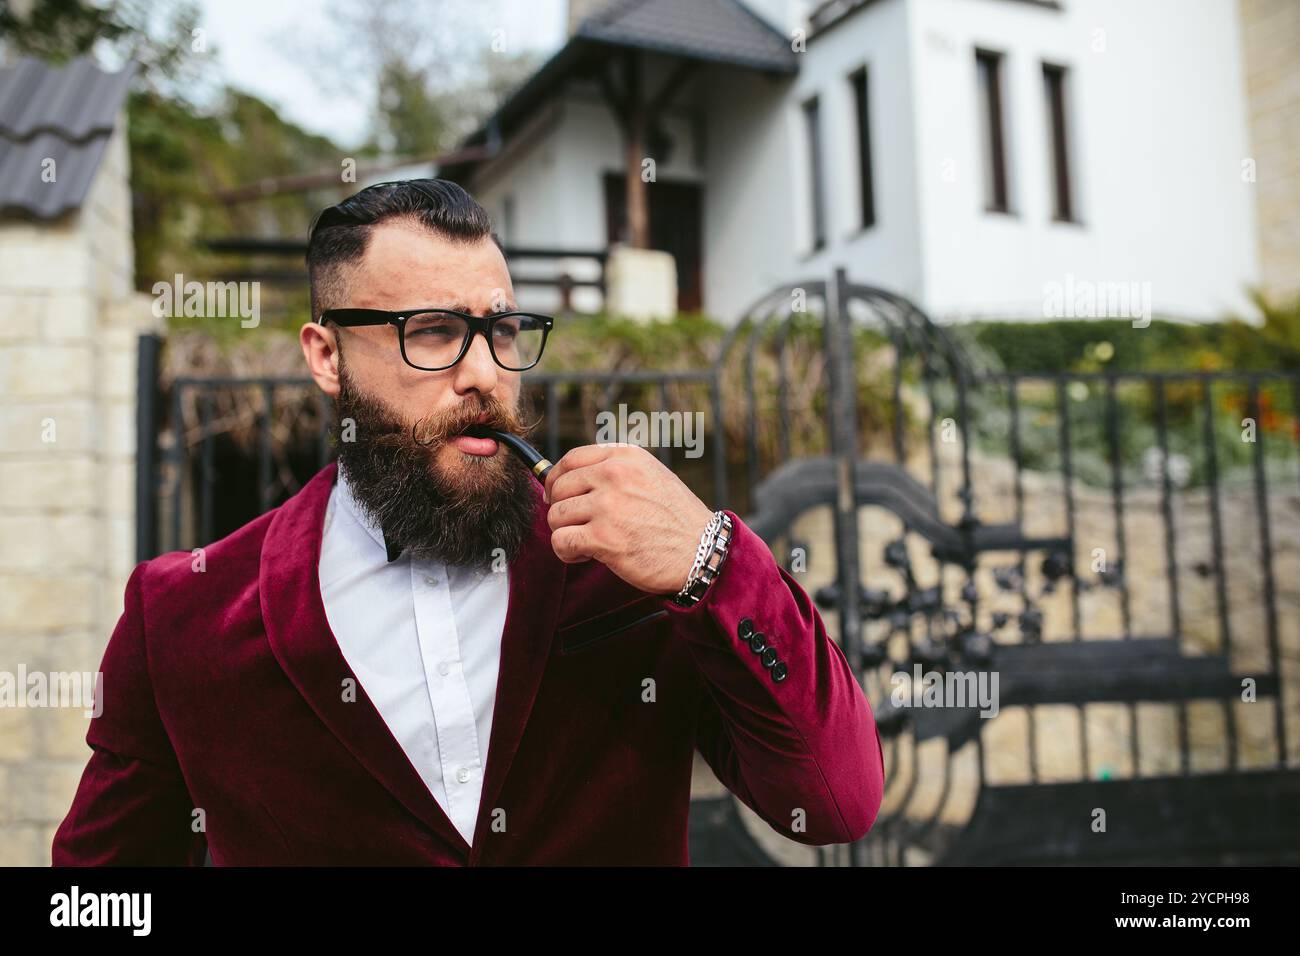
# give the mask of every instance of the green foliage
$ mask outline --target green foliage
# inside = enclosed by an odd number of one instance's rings
[[[1222,323],[1193,324],[1154,320],[1145,328],[1136,328],[1128,319],[1084,319],[1043,322],[976,322],[954,330],[958,336],[995,355],[1006,372],[1181,371],[1231,369],[1275,370],[1300,368],[1300,298],[1287,303],[1272,302],[1258,292],[1252,297],[1264,318],[1263,325],[1247,323],[1237,317]]]
[[[299,193],[276,196],[245,204],[222,204],[214,198],[220,191],[307,169],[327,168],[337,162],[342,150],[327,139],[307,132],[279,118],[273,107],[252,95],[228,89],[213,110],[204,113],[188,103],[146,91],[133,92],[129,105],[137,284],[141,290],[180,271],[187,275],[212,275],[220,264],[199,245],[202,239],[233,235],[272,235],[305,236],[309,222],[322,203],[319,194]]]
[[[191,34],[198,21],[198,4],[181,0],[122,0],[100,4],[85,0],[34,0],[28,11],[16,4],[0,4],[0,39],[6,52],[34,57],[57,64],[92,52],[97,48],[107,48],[116,60],[135,62],[142,82],[158,89],[186,82],[191,76],[186,68]]]
[[[435,155],[447,143],[447,124],[442,101],[434,95],[427,77],[423,71],[412,67],[400,60],[384,63],[380,70],[376,110],[377,144],[379,150],[400,155],[429,157]]]
[[[1236,318],[1229,324],[1226,335],[1230,354],[1237,359],[1238,367],[1259,368],[1300,369],[1300,293],[1288,299],[1270,297],[1259,291],[1254,291],[1250,298],[1264,321],[1256,327]]]
[[[1126,486],[1149,484],[1159,473],[1161,419],[1171,460],[1177,458],[1190,486],[1208,483],[1212,468],[1222,480],[1250,480],[1257,451],[1262,450],[1265,469],[1277,472],[1279,481],[1292,481],[1300,423],[1292,382],[1276,378],[1259,379],[1257,404],[1252,405],[1246,375],[1209,381],[1209,425],[1214,455],[1206,445],[1206,382],[1200,373],[1300,371],[1300,298],[1279,302],[1257,293],[1252,298],[1263,321],[1248,322],[1236,317],[1217,323],[1194,324],[1154,321],[1147,328],[1134,328],[1130,320],[1065,320],[1039,323],[982,322],[948,328],[950,335],[973,353],[978,365],[1022,377],[1016,393],[1021,408],[1018,435],[1022,465],[1031,470],[1060,471],[1064,464],[1064,445],[1058,408],[1068,409],[1071,470],[1085,482],[1103,487],[1110,485],[1116,460]],[[1012,424],[1006,385],[983,384],[968,395],[973,443],[990,454],[1006,454],[1010,450]],[[1112,436],[1107,381],[1102,377],[1107,373],[1164,373],[1163,387],[1148,379],[1116,379]],[[941,387],[936,418],[957,417],[954,389]],[[1244,422],[1255,419],[1257,442],[1243,440]],[[1067,375],[1063,394],[1052,378]]]
[[[725,334],[725,326],[701,313],[682,314],[672,319],[643,321],[601,313],[558,317],[548,342],[544,365],[547,372],[583,370],[695,369],[707,367]]]

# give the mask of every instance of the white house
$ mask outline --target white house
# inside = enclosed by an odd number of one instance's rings
[[[569,40],[469,139],[439,173],[462,182],[489,207],[508,246],[579,251],[604,250],[616,241],[676,255],[679,305],[733,320],[753,299],[780,283],[827,276],[841,264],[853,279],[902,292],[937,317],[1045,317],[1063,289],[1097,288],[1097,314],[1108,314],[1105,287],[1139,288],[1155,315],[1208,319],[1246,308],[1243,291],[1260,280],[1255,185],[1262,173],[1252,151],[1239,0],[839,0],[817,4],[767,0],[572,0]],[[580,309],[599,306],[597,289],[577,289],[573,300]],[[554,304],[554,291],[520,294],[539,309]],[[576,256],[564,264],[581,279],[595,264]]]

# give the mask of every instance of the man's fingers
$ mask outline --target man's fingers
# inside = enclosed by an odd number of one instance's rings
[[[566,526],[552,532],[551,539],[553,551],[564,563],[577,563],[594,557],[589,526],[584,524]]]
[[[575,447],[569,451],[556,462],[547,475],[545,487],[547,502],[552,501],[551,490],[562,475],[580,468],[600,462],[610,455],[613,450],[612,446],[604,445],[588,445]]]
[[[595,504],[591,495],[578,495],[553,502],[549,508],[547,514],[549,525],[554,530],[567,526],[584,524],[595,515]],[[572,473],[569,477],[578,477]]]
[[[553,505],[565,499],[586,494],[595,487],[595,474],[589,466],[570,471],[550,484],[547,501]]]

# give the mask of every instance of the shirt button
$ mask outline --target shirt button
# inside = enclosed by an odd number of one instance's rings
[[[432,576],[426,575],[423,580],[426,585],[431,587],[435,586],[439,583],[437,578]]]
[[[457,772],[457,781],[463,784],[467,782],[470,778],[470,771],[466,768],[462,767]]]
[[[450,670],[449,662],[439,662],[438,669],[439,674],[443,676],[447,676]]]

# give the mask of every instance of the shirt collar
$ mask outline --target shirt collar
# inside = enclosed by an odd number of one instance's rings
[[[404,546],[388,540],[382,529],[371,520],[354,497],[344,469],[340,467],[337,472],[337,482],[340,494],[340,500],[343,505],[368,534],[385,551],[387,563],[395,562],[404,551]]]

